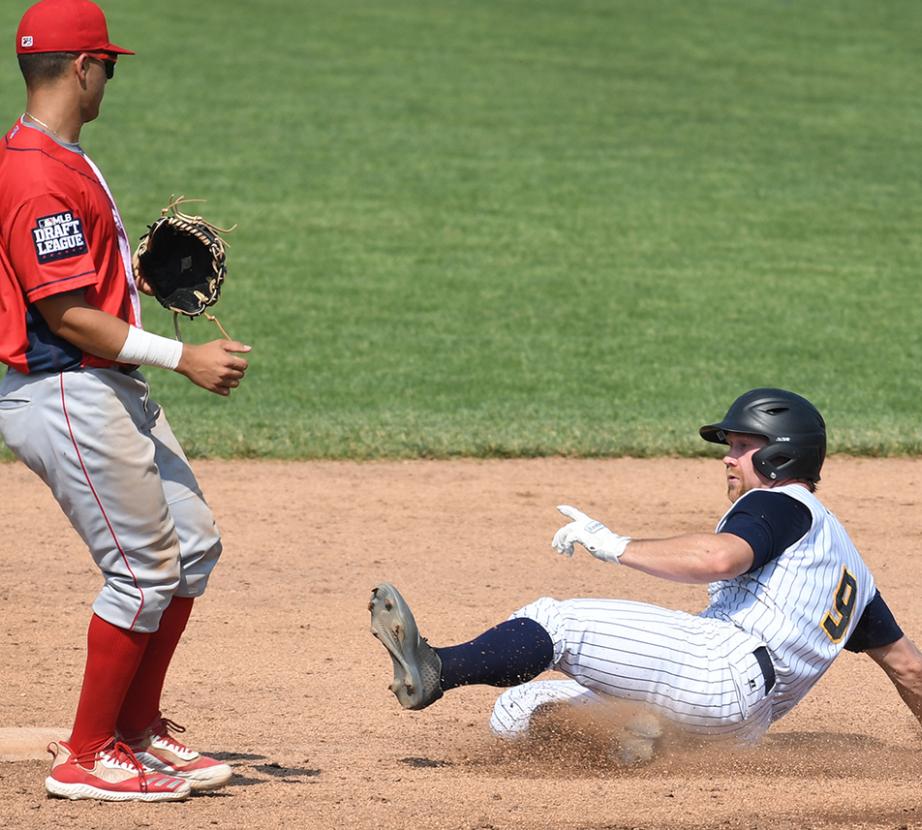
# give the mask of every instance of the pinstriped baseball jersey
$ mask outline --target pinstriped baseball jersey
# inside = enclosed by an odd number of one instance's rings
[[[876,587],[871,574],[844,528],[832,513],[803,486],[791,484],[757,492],[783,493],[809,508],[813,523],[806,535],[761,568],[735,578],[712,583],[709,587],[710,604],[701,616],[730,622],[768,646],[778,681],[772,696],[772,719],[776,720],[788,712],[817,682],[843,648],[868,603],[874,598]],[[717,532],[723,527],[732,508],[718,521]],[[755,490],[737,500],[737,505]]]

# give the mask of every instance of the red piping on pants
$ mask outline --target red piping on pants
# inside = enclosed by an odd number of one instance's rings
[[[61,399],[63,412],[74,449],[88,485],[97,503],[114,542],[132,579],[140,597],[140,603],[139,608],[132,621],[128,630],[133,630],[134,626],[144,607],[144,599],[143,592],[132,569],[106,512],[93,485],[85,465],[72,428],[67,408],[64,390],[64,381],[65,373],[61,371],[60,376]]]

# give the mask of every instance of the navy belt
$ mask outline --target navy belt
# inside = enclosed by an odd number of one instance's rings
[[[761,646],[752,652],[760,667],[764,680],[765,690],[765,694],[768,695],[776,684],[776,674],[766,646]]]

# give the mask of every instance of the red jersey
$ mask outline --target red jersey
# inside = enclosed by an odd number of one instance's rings
[[[137,291],[132,274],[129,244],[114,202],[99,171],[77,146],[67,147],[21,120],[0,140],[0,361],[21,372],[65,371],[87,367],[109,367],[117,364],[87,353],[52,333],[34,304],[38,299],[81,289],[88,304],[133,324],[140,324]]]

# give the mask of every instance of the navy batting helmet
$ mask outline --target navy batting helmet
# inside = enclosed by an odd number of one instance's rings
[[[710,442],[728,444],[726,433],[733,432],[759,435],[768,439],[768,444],[753,455],[755,468],[769,479],[779,481],[797,479],[818,483],[826,449],[826,434],[825,423],[819,411],[806,399],[792,392],[775,388],[757,388],[744,393],[732,404],[723,420],[718,423],[702,426],[699,431],[701,437]]]

